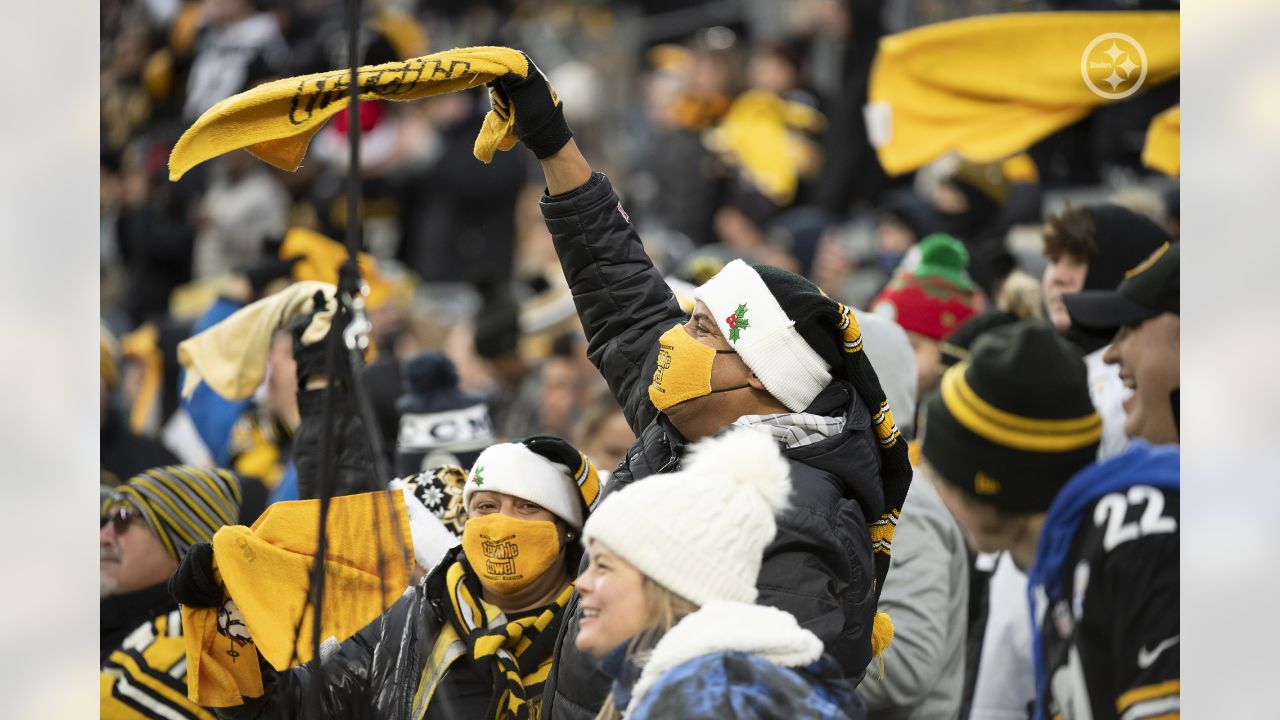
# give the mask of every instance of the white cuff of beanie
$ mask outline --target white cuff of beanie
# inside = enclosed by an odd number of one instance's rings
[[[760,379],[767,391],[792,412],[803,411],[831,381],[829,366],[795,329],[795,324],[779,304],[756,271],[740,259],[729,263],[717,275],[695,290],[694,297],[706,305],[727,340],[731,338],[731,329],[727,322],[728,317],[736,314],[738,307],[746,305],[744,316],[750,325],[739,331],[738,341],[729,343],[745,363]]]

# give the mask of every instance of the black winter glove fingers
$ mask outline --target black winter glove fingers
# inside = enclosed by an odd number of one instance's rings
[[[214,579],[213,562],[213,546],[209,543],[202,543],[191,546],[178,568],[168,581],[168,592],[181,605],[194,608],[216,608],[223,604],[223,590]]]
[[[526,54],[528,62],[528,75],[523,79],[511,73],[500,77],[490,84],[490,97],[494,112],[501,118],[505,119],[514,115],[517,134],[521,141],[541,160],[554,154],[572,138],[572,134],[564,118],[562,103],[545,77]]]

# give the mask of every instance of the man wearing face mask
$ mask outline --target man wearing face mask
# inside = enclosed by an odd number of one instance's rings
[[[525,720],[536,717],[559,628],[563,622],[582,548],[577,538],[600,493],[598,474],[585,455],[559,437],[539,436],[485,448],[468,474],[462,495],[467,514],[460,545],[449,550],[421,582],[413,586],[385,613],[339,645],[332,653],[323,654],[323,672],[314,661],[281,673],[261,662],[264,695],[218,711],[225,718],[304,718],[315,681],[325,684],[319,693],[324,718],[367,717],[438,720]],[[207,608],[221,603],[220,591],[209,598],[192,576],[214,577],[211,561],[200,561],[192,551],[171,582],[171,589],[183,605]]]
[[[849,678],[860,679],[873,653],[873,624],[883,650],[888,618],[873,620],[880,586],[887,572],[893,531],[911,476],[905,447],[874,370],[863,352],[861,334],[851,310],[830,299],[806,279],[780,269],[734,261],[695,291],[693,316],[687,317],[651,262],[606,176],[592,172],[564,121],[560,102],[539,71],[525,78],[501,77],[490,88],[496,112],[513,114],[520,139],[542,162],[548,192],[540,203],[589,341],[588,354],[605,378],[638,438],[611,477],[608,493],[654,474],[678,471],[686,445],[737,424],[761,431],[761,442],[778,442],[791,466],[791,508],[778,518],[778,535],[766,550],[758,580],[759,602],[785,609],[819,637]],[[591,659],[575,649],[577,599],[561,632],[542,712],[543,718],[591,718],[603,702],[611,684]],[[690,502],[697,502],[698,487],[689,487]]]

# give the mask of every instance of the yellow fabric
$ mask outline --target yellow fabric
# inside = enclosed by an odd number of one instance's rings
[[[871,641],[873,655],[882,655],[891,643],[894,635],[894,627],[888,612],[878,612],[874,616]]]
[[[245,698],[261,697],[264,692],[259,664],[259,651],[252,638],[245,633],[230,631],[226,619],[227,606],[213,609],[194,608],[183,606],[181,610],[187,661],[187,696],[190,701],[205,707],[229,707],[242,704]],[[220,617],[225,624],[220,626]]]
[[[1097,412],[1077,418],[1055,420],[1023,417],[994,407],[976,395],[968,385],[964,375],[969,363],[962,362],[946,370],[941,383],[941,397],[947,408],[958,421],[972,432],[996,444],[1015,449],[1036,452],[1066,452],[1079,449],[1099,441],[1102,431],[1101,419]]]
[[[787,101],[771,93],[760,91],[747,91],[734,100],[720,125],[706,135],[708,144],[713,150],[727,154],[732,161],[739,165],[750,182],[777,205],[789,205],[794,198],[802,170],[813,165],[813,145],[796,131],[816,132],[825,127],[825,117],[814,109],[802,104]]]
[[[1038,169],[1033,159],[1025,153],[1020,153],[1000,163],[1000,169],[1006,180],[1011,183],[1039,183]]]
[[[1171,176],[1178,176],[1180,172],[1180,104],[1160,113],[1153,118],[1148,130],[1141,158],[1143,165]]]
[[[650,400],[659,411],[664,411],[680,403],[711,393],[711,375],[715,354],[715,350],[698,342],[691,337],[682,325],[676,324],[659,338],[659,356],[648,393]]]
[[[163,353],[159,346],[159,331],[155,324],[148,322],[121,338],[121,348],[123,357],[140,361],[144,368],[141,383],[135,396],[130,414],[130,426],[134,433],[144,434],[149,430],[148,424],[154,414],[159,412],[158,403],[163,382]]]
[[[231,640],[217,629],[218,609],[184,609],[183,620],[186,631],[190,698],[212,708],[234,705],[263,692],[253,649],[279,671],[311,660],[313,609],[307,596],[316,548],[320,505],[318,500],[275,502],[252,527],[225,526],[213,538],[215,571],[242,617],[250,641],[237,649],[239,657],[228,656]],[[321,639],[345,640],[391,606],[408,585],[412,543],[407,512],[401,493],[374,492],[333,498],[330,507]]]
[[[322,234],[303,227],[294,227],[287,232],[278,252],[280,259],[302,258],[293,266],[292,276],[295,281],[315,281],[336,285],[338,281],[338,268],[348,257],[346,246]],[[392,284],[380,273],[377,262],[370,254],[360,252],[356,261],[361,275],[369,287],[369,294],[365,299],[366,306],[371,309],[379,307],[389,299],[393,292]]]
[[[412,16],[395,6],[386,6],[381,9],[371,22],[374,29],[389,40],[397,58],[405,59],[425,55],[428,51],[428,40],[424,27]]]
[[[178,717],[193,717],[202,720],[213,720],[213,715],[188,699],[184,693],[185,673],[180,665],[185,659],[186,653],[179,613],[173,611],[141,625],[124,640],[120,648],[112,652],[104,663],[100,673],[100,717],[106,720],[118,720],[162,717],[161,713],[172,713]],[[138,705],[147,708],[149,712],[138,711]]]
[[[572,582],[567,583],[552,605],[536,616],[528,616],[502,624],[502,611],[474,594],[468,583],[462,562],[456,562],[445,571],[451,612],[432,651],[432,659],[440,658],[451,663],[459,643],[476,662],[490,658],[497,664],[505,681],[505,689],[498,703],[495,719],[526,717],[537,719],[543,686],[549,674],[553,658],[550,649],[532,670],[523,673],[520,664],[523,655],[563,612],[575,589]],[[426,666],[423,671],[415,696],[413,717],[422,717],[445,670]]]
[[[328,333],[336,303],[334,299],[336,288],[330,284],[318,282],[299,282],[278,293],[246,306],[203,332],[180,343],[177,350],[179,362],[186,368],[182,397],[190,397],[202,380],[221,396],[229,400],[241,400],[251,396],[264,380],[268,350],[274,333],[295,318],[314,312],[314,296],[317,290],[325,294],[326,310],[316,314],[302,336],[303,343],[308,345],[323,340]]]
[[[119,374],[117,356],[119,352],[117,341],[103,324],[100,328],[100,375],[106,382],[109,388],[114,388],[119,380]]]
[[[989,15],[930,25],[882,38],[872,70],[869,89],[868,128],[884,169],[893,175],[909,172],[951,151],[978,162],[998,162],[1088,115],[1097,106],[1114,102],[1095,93],[1083,80],[1082,59],[1092,40],[1106,33],[1122,33],[1135,39],[1145,51],[1147,73],[1142,87],[1158,86],[1179,74],[1180,21],[1178,12],[1056,12]]]
[[[203,114],[179,139],[170,156],[170,180],[177,180],[197,164],[242,147],[264,161],[287,171],[297,171],[313,136],[324,126],[328,119],[348,107],[349,70],[343,69],[272,81],[219,102]],[[407,101],[481,86],[512,71],[523,78],[528,74],[528,61],[518,51],[500,47],[475,47],[444,51],[412,59],[358,68],[358,78],[362,88],[361,99]],[[508,150],[517,142],[513,117],[502,119],[491,111],[485,118],[474,148],[476,157],[488,163],[497,149]]]
[[[476,573],[487,587],[502,594],[511,594],[524,588],[543,574],[558,559],[560,548],[559,533],[555,524],[545,520],[530,520],[512,517],[501,513],[470,517],[463,528],[462,545],[467,558]]]
[[[1125,710],[1136,703],[1180,693],[1180,679],[1175,679],[1134,688],[1120,695],[1116,702],[1117,714],[1123,714]]]

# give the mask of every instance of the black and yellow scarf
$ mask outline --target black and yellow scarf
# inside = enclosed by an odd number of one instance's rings
[[[437,638],[423,672],[413,703],[413,717],[421,717],[449,667],[465,653],[482,673],[488,673],[493,680],[494,694],[486,718],[497,720],[538,720],[543,686],[550,673],[554,646],[565,608],[573,592],[573,583],[567,583],[552,605],[539,614],[520,618],[509,622],[499,609],[483,600],[479,581],[466,565],[465,559],[460,557],[446,570],[445,583],[449,605],[447,620]]]

